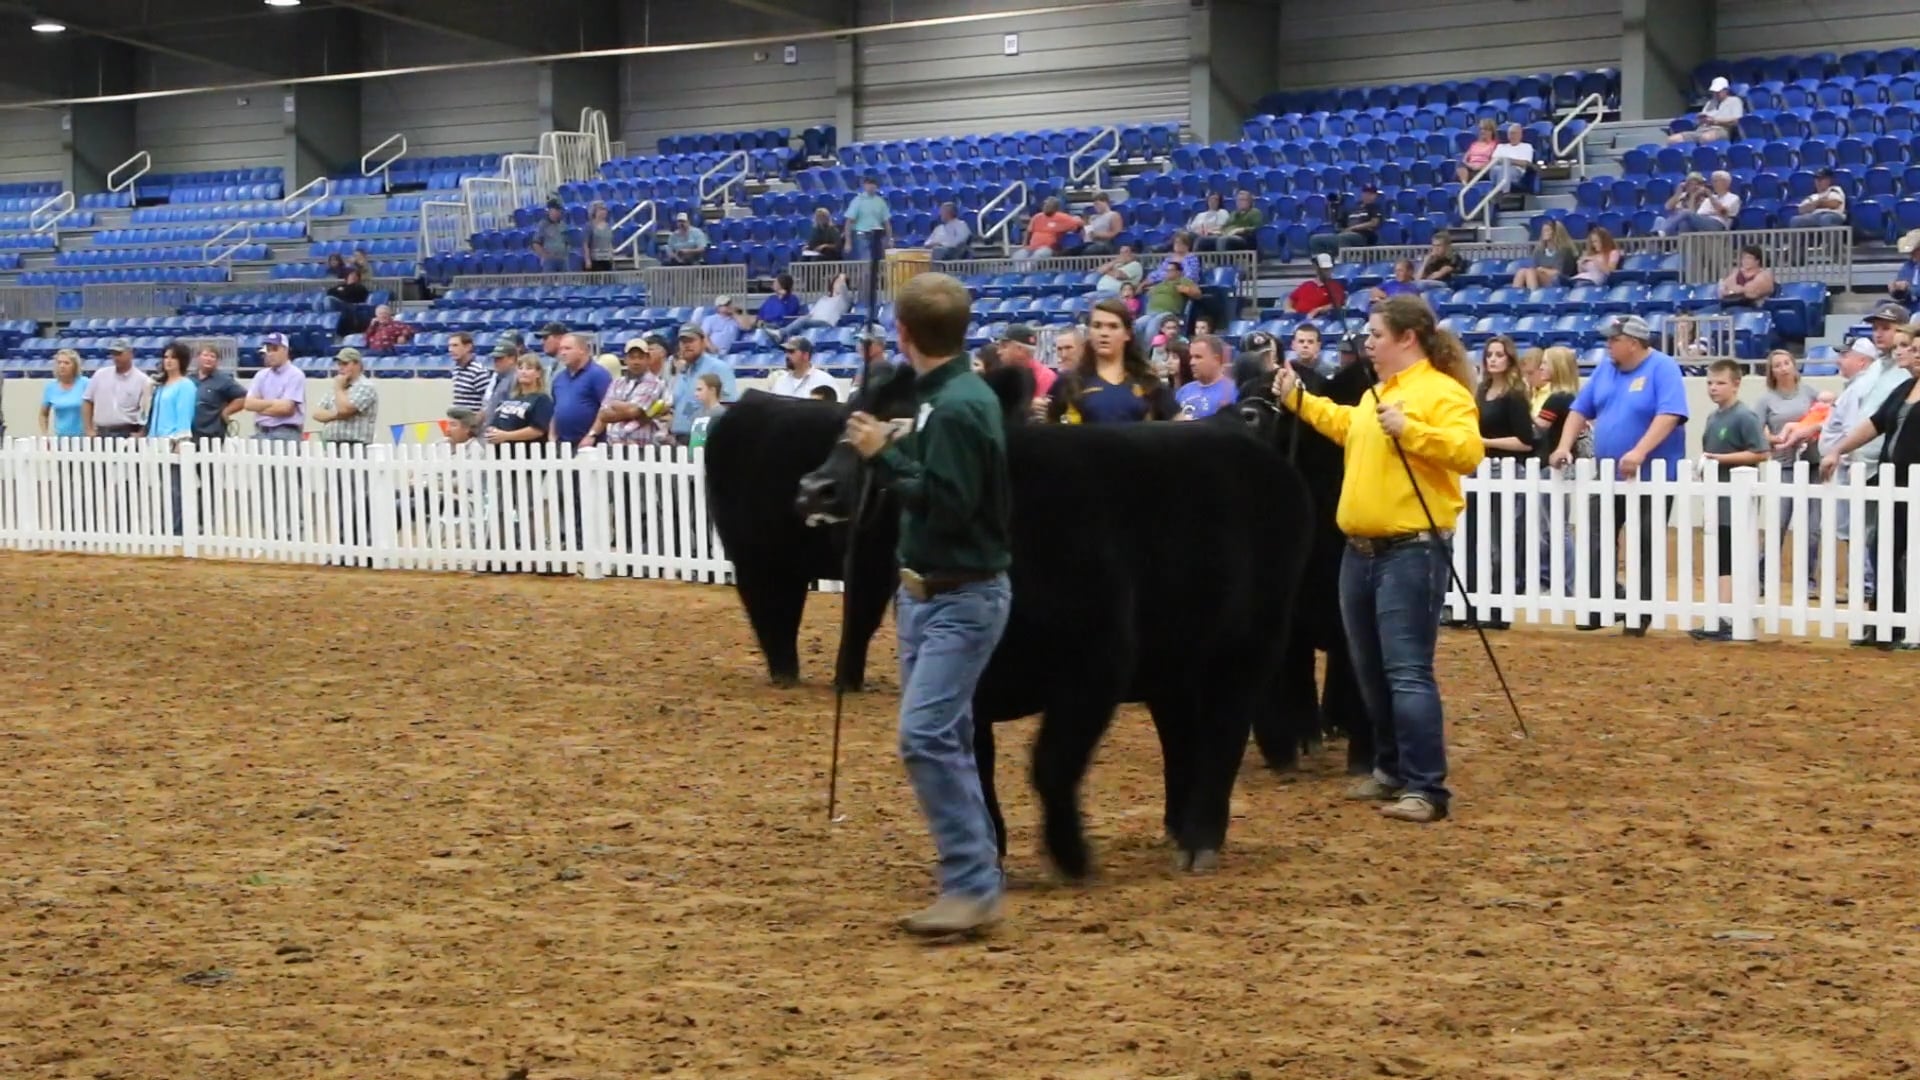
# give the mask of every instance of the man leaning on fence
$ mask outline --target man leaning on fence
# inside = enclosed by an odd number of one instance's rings
[[[1652,333],[1645,319],[1630,315],[1613,318],[1607,329],[1608,362],[1598,365],[1573,402],[1559,443],[1549,462],[1557,469],[1571,465],[1574,442],[1591,426],[1596,459],[1617,462],[1618,478],[1629,483],[1648,481],[1650,464],[1655,478],[1672,479],[1685,455],[1685,423],[1689,414],[1684,383],[1677,362],[1651,345]],[[1639,521],[1632,558],[1637,556],[1641,601],[1653,598],[1653,552],[1656,541],[1664,541],[1669,499],[1643,494],[1637,498]],[[1613,577],[1611,562],[1602,562],[1600,495],[1589,498],[1590,599],[1600,600],[1604,581]],[[1622,548],[1629,540],[1629,496],[1619,493],[1613,500],[1614,526]],[[1643,615],[1625,630],[1631,636],[1644,635],[1652,616]],[[1576,626],[1582,630],[1599,630],[1604,623],[1596,610]],[[1624,586],[1615,585],[1615,596],[1625,599]]]

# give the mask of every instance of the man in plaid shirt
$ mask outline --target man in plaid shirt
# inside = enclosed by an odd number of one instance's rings
[[[664,385],[653,371],[648,340],[636,336],[625,343],[623,375],[610,384],[598,416],[582,445],[591,446],[602,440],[611,445],[670,445],[668,410],[663,399]]]
[[[364,446],[374,441],[377,430],[378,395],[375,386],[366,375],[360,350],[346,346],[336,356],[336,375],[326,385],[312,418],[322,425],[319,436],[324,443],[331,445],[355,444]]]

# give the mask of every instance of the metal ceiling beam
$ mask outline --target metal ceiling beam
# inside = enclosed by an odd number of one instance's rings
[[[215,57],[124,32],[106,28],[76,20],[57,10],[47,10],[45,5],[34,7],[11,0],[0,0],[0,10],[30,17],[45,15],[65,25],[69,31],[130,46],[144,51],[171,56],[196,63],[238,71],[273,74],[258,66]]]
[[[398,12],[367,0],[330,0],[330,6],[350,10],[397,24],[487,45],[496,48],[504,48],[522,52],[527,51],[519,45],[433,20]]]

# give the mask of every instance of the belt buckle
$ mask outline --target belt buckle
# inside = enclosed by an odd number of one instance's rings
[[[909,568],[902,567],[899,576],[903,588],[911,598],[919,602],[927,601],[929,594],[925,578],[917,572]]]

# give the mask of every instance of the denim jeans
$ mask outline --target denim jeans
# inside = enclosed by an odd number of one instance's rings
[[[1680,211],[1665,219],[1656,230],[1660,235],[1682,235],[1693,232],[1723,232],[1729,230],[1729,224],[1722,219],[1708,215],[1694,212]]]
[[[1375,731],[1374,778],[1426,798],[1444,811],[1449,799],[1442,705],[1433,668],[1439,622],[1449,583],[1451,545],[1445,541],[1404,542],[1373,556],[1348,548],[1344,554],[1340,574],[1340,604],[1358,689]]]
[[[975,687],[1005,629],[1011,604],[1011,587],[1004,573],[989,580],[967,584],[918,602],[901,589],[895,596],[902,692],[898,749],[938,851],[940,892],[978,899],[998,895],[1003,888],[995,830],[986,803],[975,759],[972,699]]]
[[[1788,223],[1788,227],[1797,228],[1814,228],[1842,226],[1846,224],[1846,217],[1844,213],[1828,210],[1823,210],[1793,216]]]

